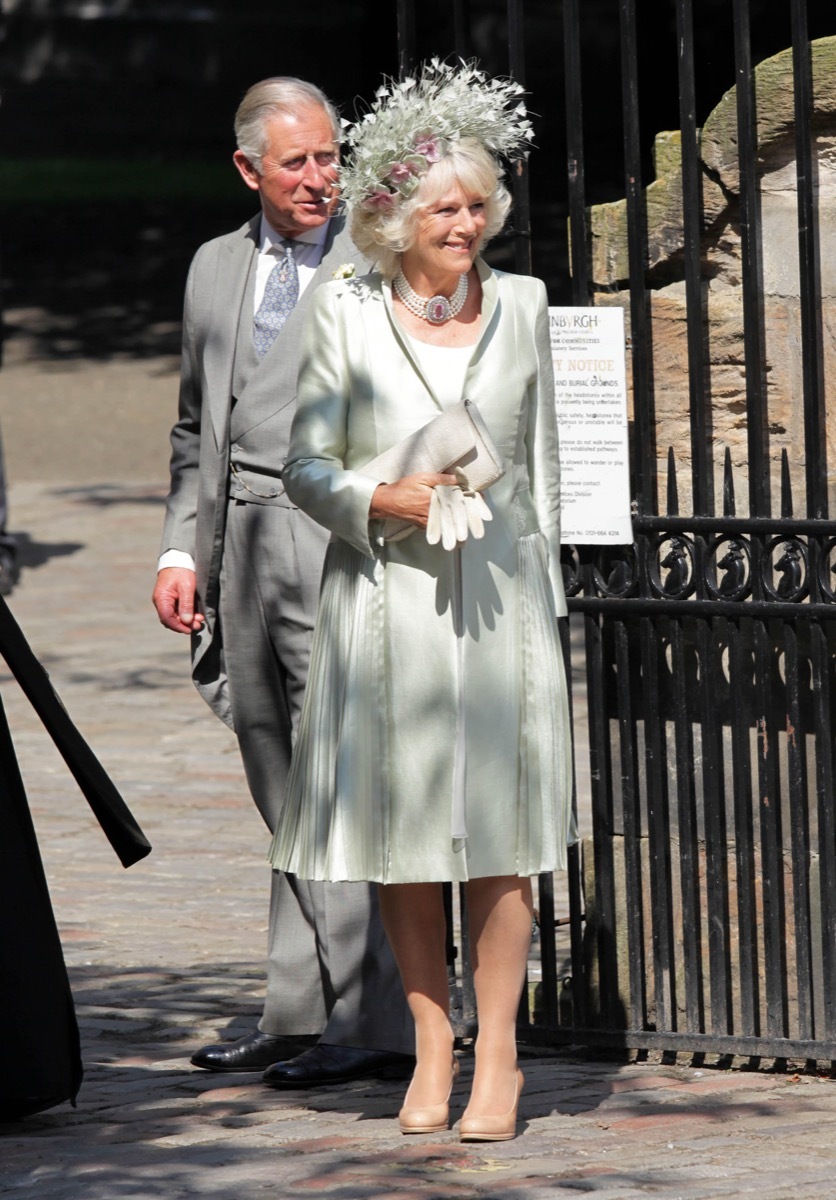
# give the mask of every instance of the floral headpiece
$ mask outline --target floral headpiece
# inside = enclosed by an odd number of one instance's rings
[[[462,61],[458,67],[433,59],[413,76],[400,81],[387,78],[377,92],[375,101],[363,117],[354,123],[343,120],[349,152],[340,174],[340,192],[347,205],[385,213],[414,192],[427,170],[447,152],[451,144],[463,138],[476,138],[492,153],[510,158],[524,157],[534,133],[521,97],[524,93],[522,86],[510,79],[490,78],[473,64]]]

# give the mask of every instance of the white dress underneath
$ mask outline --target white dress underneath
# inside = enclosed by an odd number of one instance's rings
[[[473,352],[473,345],[449,347],[426,343],[407,334],[408,339],[441,406],[446,409],[457,403],[463,398],[462,393],[467,367]]]

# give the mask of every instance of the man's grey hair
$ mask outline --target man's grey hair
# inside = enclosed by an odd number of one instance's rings
[[[261,173],[263,156],[267,149],[266,122],[276,115],[298,115],[300,111],[313,107],[323,109],[327,115],[332,127],[335,142],[340,143],[340,125],[337,110],[330,100],[316,85],[294,77],[272,77],[254,84],[245,94],[235,115],[234,128],[238,149],[244,153],[256,172]]]

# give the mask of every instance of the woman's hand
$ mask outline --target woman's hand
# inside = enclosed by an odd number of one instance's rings
[[[455,475],[436,473],[419,473],[405,477],[391,484],[380,484],[373,494],[369,513],[370,519],[393,518],[408,521],[420,528],[426,528],[431,498],[434,488],[439,485],[455,485],[457,481]]]

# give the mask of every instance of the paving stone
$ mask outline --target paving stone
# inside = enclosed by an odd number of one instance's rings
[[[38,1200],[242,1200],[328,1196],[346,1200],[554,1200],[591,1194],[597,1200],[745,1198],[795,1200],[836,1195],[836,1083],[828,1078],[757,1071],[731,1072],[646,1061],[605,1061],[581,1051],[525,1050],[520,1136],[508,1143],[461,1145],[456,1128],[433,1138],[402,1138],[395,1122],[402,1086],[374,1081],[286,1095],[261,1085],[257,1075],[214,1075],[191,1068],[188,1056],[201,1044],[234,1038],[254,1026],[260,1007],[268,889],[265,831],[247,795],[234,741],[205,708],[188,682],[186,644],[158,627],[149,600],[165,488],[162,480],[116,483],[21,482],[12,487],[12,526],[25,530],[33,555],[10,602],[33,647],[48,665],[54,686],[155,844],[151,857],[125,872],[105,842],[73,781],[9,674],[0,667],[0,683],[35,819],[80,1019],[86,1076],[75,1110],[67,1105],[0,1128],[0,1195]],[[457,1121],[466,1101],[473,1060],[466,1055],[452,1113]]]

